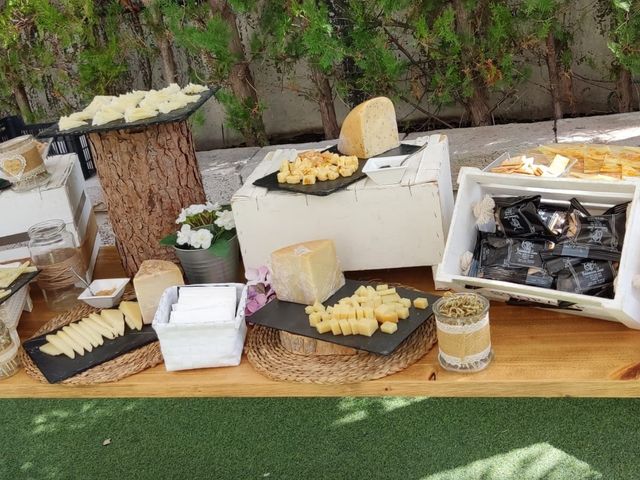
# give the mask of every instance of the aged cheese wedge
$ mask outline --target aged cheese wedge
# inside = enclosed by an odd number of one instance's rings
[[[158,115],[157,109],[149,107],[139,107],[137,108],[133,107],[126,110],[124,114],[125,121],[129,123],[149,118],[152,118]]]
[[[103,320],[109,324],[118,336],[124,335],[125,327],[125,322],[123,313],[117,309],[103,309],[100,314]]]
[[[390,99],[383,97],[376,97],[357,106],[348,114],[343,123],[338,142],[338,150],[345,155],[352,155],[362,158],[369,158],[385,152],[400,145],[394,106]]]
[[[109,107],[109,106],[105,106],[98,110],[93,117],[92,126],[98,126],[106,124],[123,118],[124,116],[123,112],[120,112]]]
[[[79,330],[83,333],[90,339],[93,346],[96,347],[104,344],[104,339],[102,335],[97,331],[92,328],[84,322],[80,321],[79,322],[75,322],[71,325],[75,328]]]
[[[63,352],[52,344],[48,342],[40,346],[39,349],[42,352],[48,355],[54,356],[61,355]]]
[[[48,335],[44,338],[51,344],[69,358],[74,359],[75,357],[75,352],[71,345],[70,345],[64,340],[56,334],[55,335],[51,334],[53,335]]]
[[[118,336],[117,329],[100,314],[96,313],[90,313],[89,318],[94,320],[95,322],[100,323],[103,327],[107,328],[112,334],[114,336],[109,338],[114,338]]]
[[[71,347],[78,355],[83,356],[85,352],[84,348],[64,331],[58,331],[56,335]]]
[[[105,324],[99,316],[95,314],[91,314],[88,318],[84,319],[85,322],[90,325],[101,335],[106,338],[111,339],[115,338],[115,335],[109,326]]]
[[[271,254],[272,282],[278,299],[291,302],[312,305],[316,302],[323,302],[345,284],[344,276],[340,268],[333,240],[316,240],[292,245],[276,251]]]
[[[67,116],[63,116],[59,118],[58,127],[59,131],[63,131],[68,130],[86,125],[86,122],[81,120],[71,118]]]
[[[180,269],[174,264],[170,262],[162,260],[145,260],[141,265],[139,270],[135,276],[133,282],[136,295],[142,315],[143,322],[146,324],[151,324],[162,295],[167,288],[174,286],[184,285],[184,281]]]
[[[143,326],[143,323],[141,311],[138,302],[128,301],[124,301],[119,304],[119,309],[124,315],[124,319],[129,328],[136,330],[141,330]]]
[[[84,342],[88,343],[90,348],[87,348],[84,343],[83,346],[87,351],[91,352],[93,348],[99,346],[100,344],[99,342],[94,340],[94,339],[91,335],[86,333],[84,329],[80,327],[78,322],[74,322],[67,326],[73,333],[76,337],[82,338]]]
[[[70,339],[76,344],[80,346],[84,350],[90,352],[94,349],[90,342],[81,335],[77,333],[75,329],[70,328],[69,326],[62,327],[62,332],[69,336]]]

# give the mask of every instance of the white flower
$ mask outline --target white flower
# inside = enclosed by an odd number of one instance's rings
[[[187,216],[190,216],[202,213],[206,210],[206,205],[202,204],[194,204],[196,205],[191,205],[187,210]]]
[[[176,242],[178,245],[182,245],[189,244],[191,240],[192,231],[191,230],[191,226],[185,223],[177,233],[177,238]]]
[[[207,249],[211,246],[211,242],[213,238],[213,234],[209,230],[205,229],[199,229],[199,230],[192,232],[190,244],[195,248]]]
[[[185,222],[186,222],[187,217],[187,213],[186,209],[182,209],[180,213],[175,222],[177,224],[181,224]]]
[[[205,206],[206,206],[206,210],[210,212],[220,210],[221,206],[217,201],[214,205],[210,202],[208,200]]]
[[[235,228],[235,222],[233,216],[232,210],[225,210],[218,213],[216,220],[214,222],[217,226],[225,229],[226,230],[231,230]]]

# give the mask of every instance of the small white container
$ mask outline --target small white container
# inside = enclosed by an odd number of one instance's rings
[[[230,284],[206,284],[172,287],[166,289],[160,300],[152,325],[158,336],[166,370],[171,371],[230,366],[235,366],[240,363],[247,330],[245,319],[245,309],[247,298],[247,288],[245,284],[234,283]],[[211,322],[187,323],[170,323],[170,316],[173,304],[178,303],[178,289],[194,289],[205,287],[235,287],[237,291],[237,305],[235,318],[230,321],[221,322],[212,317]]]
[[[103,290],[109,290],[115,288],[114,292],[110,295],[106,296],[96,296],[92,295],[89,289],[85,289],[78,298],[91,306],[102,309],[107,308],[111,308],[119,304],[124,292],[126,286],[130,279],[128,278],[115,278],[109,279],[94,280],[90,285],[91,291],[96,293]]]
[[[401,163],[405,161],[409,155],[398,155],[400,156],[377,157],[373,157],[368,160],[362,170],[372,181],[379,185],[387,185],[400,183],[407,168],[405,163],[401,165]]]

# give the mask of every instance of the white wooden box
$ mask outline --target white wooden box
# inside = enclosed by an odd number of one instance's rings
[[[441,261],[453,206],[453,195],[450,170],[448,140],[445,135],[434,135],[407,142],[422,145],[426,140],[430,143],[423,152],[408,161],[405,173],[400,183],[392,185],[377,185],[367,177],[326,197],[267,190],[253,185],[255,180],[277,170],[283,160],[296,158],[297,150],[279,150],[268,154],[232,198],[232,205],[245,268],[255,268],[268,263],[272,251],[299,242],[324,238],[334,240],[343,270],[364,270],[436,265]]]
[[[47,220],[60,219],[65,222],[67,230],[73,235],[76,245],[80,246],[91,278],[100,245],[97,225],[90,200],[86,194],[84,179],[75,153],[48,157],[45,163],[52,177],[47,185],[27,192],[15,192],[11,190],[0,191],[0,209],[3,213],[0,225],[0,263],[30,258],[28,247],[28,230],[32,225]]]
[[[449,235],[442,262],[437,269],[436,281],[438,286],[451,288],[457,291],[472,290],[495,300],[506,301],[510,299],[528,301],[557,307],[560,302],[570,302],[572,306],[562,312],[620,322],[631,328],[640,329],[640,291],[632,286],[633,277],[640,273],[640,243],[636,240],[640,234],[640,215],[638,199],[640,195],[640,184],[628,181],[606,182],[566,178],[546,178],[486,173],[474,168],[462,168],[458,179],[459,187]],[[614,205],[631,201],[631,206],[628,212],[626,234],[617,279],[614,299],[601,298],[500,281],[470,277],[462,275],[459,260],[464,251],[473,251],[476,240],[475,220],[471,206],[486,194],[515,196],[540,194],[543,200],[567,204],[571,198],[576,197],[591,211],[596,213]]]

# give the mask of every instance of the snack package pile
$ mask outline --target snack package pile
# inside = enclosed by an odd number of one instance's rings
[[[592,214],[575,198],[571,200],[568,208],[542,202],[541,195],[520,197],[485,197],[474,209],[478,227],[477,241],[467,274],[472,276],[601,297],[614,298],[614,284],[624,240],[628,203],[617,205],[597,215]],[[482,209],[493,208],[493,221],[487,221],[487,213]]]

